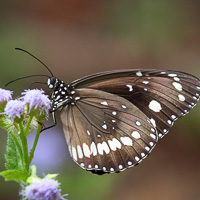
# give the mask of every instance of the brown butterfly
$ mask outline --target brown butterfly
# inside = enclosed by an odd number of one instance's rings
[[[54,116],[56,110],[61,110],[61,118],[63,125],[64,132],[69,151],[71,156],[76,163],[83,168],[97,174],[101,174],[115,172],[119,172],[136,165],[146,158],[155,146],[158,140],[164,136],[171,128],[175,120],[188,113],[196,104],[200,97],[200,80],[192,75],[178,71],[150,69],[123,70],[109,71],[94,74],[82,78],[67,84],[53,76],[52,73],[47,66],[34,56],[28,52],[22,49],[18,49],[26,52],[41,62],[49,71],[52,75],[48,79],[48,86],[52,91],[50,98],[52,102],[52,106],[51,111]]]

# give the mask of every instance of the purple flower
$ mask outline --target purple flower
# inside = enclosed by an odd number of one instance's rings
[[[60,194],[61,190],[59,187],[61,185],[56,180],[47,178],[45,178],[41,180],[42,181],[36,179],[34,182],[27,186],[22,190],[21,194],[24,198],[24,200],[36,200],[34,199],[41,200],[56,200],[60,199],[65,200],[67,200],[63,197],[67,195],[62,195]]]
[[[21,94],[24,95],[22,98],[24,101],[24,102],[29,104],[29,111],[30,113],[32,109],[39,109],[40,113],[47,114],[48,116],[48,112],[51,106],[51,103],[47,95],[44,95],[44,91],[42,90],[35,89],[31,90],[30,89],[28,90],[24,90],[26,91]]]
[[[21,117],[24,113],[24,104],[25,106],[24,102],[23,102],[19,100],[10,100],[6,105],[4,114],[8,115],[9,119],[10,117],[13,122],[16,117],[21,118]]]
[[[0,88],[0,102],[4,101],[8,101],[13,98],[11,97],[13,96],[11,96],[13,92],[11,91]]]

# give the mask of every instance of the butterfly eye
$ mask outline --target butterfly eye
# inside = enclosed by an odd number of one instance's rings
[[[49,88],[54,88],[55,85],[57,80],[55,77],[50,77],[52,78],[49,78],[47,83]]]

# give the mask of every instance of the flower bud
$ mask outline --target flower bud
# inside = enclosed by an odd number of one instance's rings
[[[38,121],[41,122],[43,121],[48,114],[50,107],[51,103],[47,95],[44,95],[44,91],[42,90],[35,89],[31,90],[24,90],[26,91],[21,94],[24,95],[22,98],[24,101],[28,106],[28,111],[29,115],[34,116],[35,116]]]
[[[12,121],[13,123],[14,121],[18,123],[22,121],[24,117],[24,106],[25,106],[24,102],[21,101],[16,99],[17,100],[12,100],[8,101],[8,102],[5,107],[5,111],[4,114],[6,114]]]
[[[12,96],[11,96],[13,92],[11,91],[0,88],[0,113],[5,111],[4,110],[4,109],[7,102],[12,99]]]

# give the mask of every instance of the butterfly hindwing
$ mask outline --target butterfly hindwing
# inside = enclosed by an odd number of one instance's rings
[[[116,95],[94,89],[83,89],[75,89],[75,98],[78,99],[74,105],[69,105],[62,110],[61,117],[66,139],[70,153],[73,158],[82,168],[93,171],[95,173],[101,173],[118,172],[137,164],[147,156],[155,145],[158,139],[156,130],[149,118],[130,102],[123,98]]]

